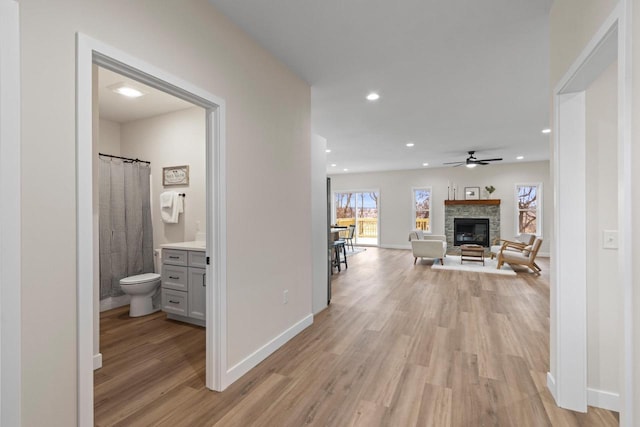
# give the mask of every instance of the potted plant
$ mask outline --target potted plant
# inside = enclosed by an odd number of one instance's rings
[[[485,186],[485,190],[486,190],[488,194],[488,198],[491,198],[491,194],[495,191],[495,187],[491,185],[487,186]]]

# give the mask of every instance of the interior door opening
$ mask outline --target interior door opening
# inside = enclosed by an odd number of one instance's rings
[[[99,280],[98,267],[98,217],[95,187],[97,170],[94,166],[99,152],[93,126],[98,111],[94,106],[96,100],[94,96],[94,69],[96,65],[178,98],[203,109],[205,121],[205,170],[206,250],[203,257],[206,275],[203,275],[206,295],[204,383],[207,388],[222,391],[230,381],[226,373],[226,263],[225,142],[225,101],[208,92],[141,60],[82,34],[77,34],[77,67],[76,71],[77,97],[77,116],[76,123],[77,145],[76,181],[77,201],[77,290],[78,348],[77,352],[78,368],[78,424],[90,426],[94,424],[94,376],[96,327],[99,316],[99,301],[95,285]],[[183,165],[175,163],[168,165],[174,169]]]
[[[95,330],[95,419],[100,423],[110,423],[113,412],[107,402],[123,401],[117,406],[125,406],[127,384],[119,382],[126,376],[131,383],[141,384],[137,392],[149,399],[168,390],[171,379],[167,376],[164,390],[160,380],[152,390],[144,386],[160,370],[179,372],[180,360],[190,360],[194,376],[206,363],[205,329],[166,324],[172,320],[206,328],[206,196],[206,116],[203,108],[97,65],[94,69],[94,144],[98,146],[94,167],[94,200],[98,200],[98,276],[96,293],[99,297],[100,315]],[[154,361],[154,368],[149,371],[138,367]],[[189,336],[189,349],[180,346],[185,336]],[[133,353],[137,355],[128,363],[121,363]],[[158,344],[166,335],[175,337]],[[177,355],[170,358],[161,356],[172,352]],[[138,334],[142,328],[145,332],[144,338]],[[182,369],[181,376],[189,375]]]

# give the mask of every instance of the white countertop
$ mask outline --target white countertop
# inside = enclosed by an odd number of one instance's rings
[[[206,252],[206,242],[200,241],[190,241],[188,242],[182,242],[163,244],[159,246],[162,248],[182,250],[200,251]]]

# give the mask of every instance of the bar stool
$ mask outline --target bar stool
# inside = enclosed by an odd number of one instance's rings
[[[337,267],[338,272],[342,271],[341,270],[341,263],[345,263],[345,269],[348,269],[347,260],[345,242],[344,240],[337,240],[333,242],[334,256],[332,262],[332,274],[333,272],[333,267]],[[341,255],[342,252],[342,257]]]

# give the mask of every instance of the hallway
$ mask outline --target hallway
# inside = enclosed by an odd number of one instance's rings
[[[414,265],[409,251],[370,248],[349,258],[349,268],[334,276],[332,305],[315,318],[315,323],[222,393],[211,392],[204,388],[204,329],[165,320],[162,313],[139,319],[129,319],[123,309],[102,313],[101,341],[105,367],[96,372],[96,425],[239,426],[300,426],[305,425],[368,426],[616,426],[617,414],[591,407],[588,415],[557,409],[546,387],[549,351],[549,260],[541,259],[542,277],[522,271],[516,278],[454,271],[432,271],[427,261]]]

